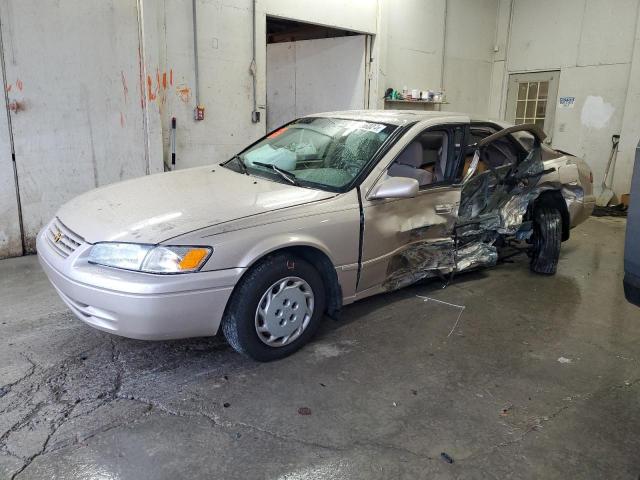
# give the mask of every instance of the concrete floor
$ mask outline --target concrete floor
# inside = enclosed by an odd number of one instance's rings
[[[242,358],[217,338],[151,343],[118,338],[94,330],[74,319],[56,296],[33,257],[0,261],[0,424],[0,478],[93,479],[242,479],[591,478],[638,478],[640,468],[640,309],[625,303],[621,287],[624,219],[591,218],[564,244],[558,275],[548,278],[529,274],[525,258],[484,271],[460,276],[445,290],[437,280],[347,306],[340,322],[327,321],[315,341],[293,357],[272,364],[258,364]],[[466,307],[454,332],[448,336],[459,314],[459,308],[417,298],[417,294]],[[455,460],[451,465],[440,457],[444,451]]]

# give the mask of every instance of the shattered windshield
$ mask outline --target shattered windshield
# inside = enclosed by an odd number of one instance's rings
[[[234,161],[227,162],[225,166],[254,175],[262,176],[273,180],[318,188],[338,189],[347,186],[362,170],[372,158],[396,127],[386,124],[335,118],[317,117],[308,117],[297,120],[275,131],[237,156]]]

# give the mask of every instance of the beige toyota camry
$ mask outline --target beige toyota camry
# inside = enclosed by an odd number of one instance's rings
[[[569,239],[570,229],[589,216],[594,205],[591,171],[581,158],[546,147],[543,132],[533,125],[510,126],[461,114],[440,112],[349,111],[318,114],[298,119],[267,135],[227,161],[208,166],[147,176],[90,191],[64,205],[38,235],[37,248],[41,264],[58,293],[78,318],[95,328],[126,337],[155,340],[214,335],[220,328],[233,349],[262,362],[287,356],[309,341],[325,315],[336,316],[342,306],[372,295],[397,289],[429,277],[448,277],[457,272],[495,265],[506,249],[520,248],[530,256],[530,270],[547,275],[556,271],[562,241]]]

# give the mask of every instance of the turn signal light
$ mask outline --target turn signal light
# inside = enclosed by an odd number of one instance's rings
[[[188,251],[179,263],[179,270],[191,270],[196,268],[200,265],[203,260],[210,252],[206,249],[200,248],[196,248]]]

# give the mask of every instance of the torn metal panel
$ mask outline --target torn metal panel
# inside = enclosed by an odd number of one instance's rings
[[[475,241],[477,242],[472,242],[456,250],[456,271],[461,271],[481,267],[486,267],[493,266],[497,263],[498,255],[496,247],[492,243],[486,243],[482,241]]]
[[[453,239],[445,239],[437,242],[417,242],[410,245],[392,258],[387,267],[386,279],[382,286],[386,290],[395,290],[412,284],[423,279],[452,272],[455,268],[454,243]]]
[[[497,263],[498,253],[495,244],[500,235],[515,235],[520,229],[529,205],[544,189],[537,186],[544,171],[540,147],[533,149],[523,161],[516,165],[507,165],[487,171],[468,179],[462,190],[458,215],[454,225],[455,237],[451,240],[424,242],[414,242],[392,258],[388,265],[383,289],[392,290],[409,285],[425,278],[482,267],[492,266]],[[412,229],[411,236],[415,239],[422,237],[421,229]],[[521,236],[527,238],[530,229],[525,229]],[[477,152],[475,158],[480,157]]]
[[[501,234],[513,234],[517,231],[521,224],[530,202],[536,198],[540,192],[536,187],[544,171],[540,147],[533,149],[523,161],[514,167],[507,166],[485,172],[472,179],[463,187],[459,215],[459,225],[462,226],[474,221],[479,222],[478,230],[494,230]]]

